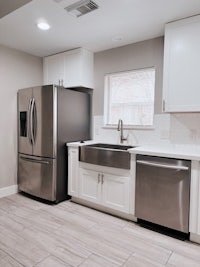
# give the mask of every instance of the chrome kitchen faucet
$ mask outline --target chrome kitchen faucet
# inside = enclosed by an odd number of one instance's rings
[[[117,130],[120,131],[120,143],[124,143],[122,142],[127,140],[127,136],[126,139],[123,134],[123,120],[121,119],[120,118],[118,122],[118,126]]]

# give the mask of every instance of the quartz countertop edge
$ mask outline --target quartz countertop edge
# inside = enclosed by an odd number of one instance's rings
[[[128,149],[128,151],[132,154],[139,154],[153,156],[182,159],[189,160],[200,160],[200,146],[190,145],[165,145],[167,146],[159,145],[161,146],[155,145],[136,145],[136,147]],[[66,146],[71,147],[76,147],[98,143],[103,143],[98,141],[92,140],[88,140],[83,142],[72,142],[66,143]]]
[[[192,160],[200,160],[200,147],[188,146],[178,146],[174,145],[170,146],[151,146],[142,146],[144,145],[129,149],[129,152],[134,154],[138,154],[154,156],[164,157],[181,159]]]
[[[66,143],[66,146],[71,147],[77,147],[86,145],[98,143],[96,141],[92,140],[86,140],[88,141],[78,142],[72,142]]]

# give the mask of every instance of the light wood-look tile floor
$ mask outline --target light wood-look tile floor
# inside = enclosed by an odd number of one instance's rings
[[[13,266],[18,267],[26,266],[51,267],[77,266],[82,267],[156,267],[169,266],[188,267],[200,267],[200,245],[192,243],[180,241],[172,238],[143,228],[132,222],[117,218],[91,209],[68,201],[63,202],[57,205],[47,205],[30,199],[19,194],[17,194],[0,199],[0,267],[7,267]]]

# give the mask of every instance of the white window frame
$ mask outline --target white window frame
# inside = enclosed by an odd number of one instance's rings
[[[107,129],[111,128],[111,129],[115,128],[116,129],[117,124],[108,124],[109,103],[109,95],[110,97],[109,88],[109,82],[108,80],[111,75],[115,75],[123,73],[125,74],[130,72],[134,72],[151,69],[155,70],[155,77],[156,75],[156,71],[155,67],[146,67],[146,68],[124,71],[113,73],[106,74],[104,77],[104,127],[102,128],[107,128]],[[124,124],[124,129],[148,129],[154,129],[154,122],[155,112],[153,115],[153,121],[152,125],[128,125]],[[155,105],[155,85],[154,87],[154,107]]]

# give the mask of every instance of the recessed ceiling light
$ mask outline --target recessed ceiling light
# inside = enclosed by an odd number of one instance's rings
[[[50,25],[48,23],[44,22],[38,22],[37,25],[38,28],[42,30],[49,30],[50,29]]]

